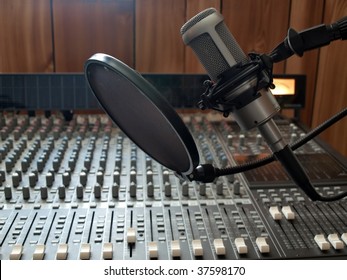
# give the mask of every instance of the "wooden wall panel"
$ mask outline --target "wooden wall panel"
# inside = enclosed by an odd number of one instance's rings
[[[286,35],[288,28],[290,9],[290,0],[268,0],[264,1],[244,0],[224,0],[222,3],[222,13],[225,19],[225,21],[231,32],[243,50],[246,54],[253,51],[259,53],[268,53],[282,41]],[[284,73],[285,67],[284,62],[274,64],[274,73]]]
[[[321,48],[319,58],[319,64],[317,80],[316,93],[313,115],[312,125],[316,126],[343,108],[347,106],[347,65],[346,61],[347,47],[346,41],[335,41],[328,46]],[[321,137],[347,157],[347,119],[345,118],[326,131]],[[325,2],[324,21],[327,25],[347,15],[347,1],[343,0],[330,0]]]
[[[134,54],[133,50],[134,46],[133,40],[134,34],[134,0],[116,0],[112,1],[100,0],[87,1],[83,0],[53,0],[54,43],[55,55],[55,72],[82,72],[85,61],[94,53],[101,52],[114,56],[130,66],[133,66],[134,60]]]
[[[50,0],[0,0],[0,72],[50,72],[53,70],[51,21],[50,4]]]
[[[135,39],[136,49],[136,69],[141,72],[184,73],[184,45],[180,37],[180,29],[185,21],[185,0],[136,0],[136,35]]]
[[[212,7],[219,11],[220,11],[221,7],[221,0],[187,0],[186,13],[186,18],[185,23],[189,20],[194,16],[200,12],[208,8]],[[185,49],[185,72],[188,73],[206,73],[206,71],[199,61],[195,54],[194,53],[191,48],[186,46]]]
[[[286,61],[285,72],[289,74],[306,74],[306,102],[305,109],[301,113],[301,121],[307,125],[311,125],[313,108],[318,66],[318,60],[319,50],[314,50],[305,53],[303,57],[293,56]],[[291,9],[290,26],[296,30],[299,31],[315,26],[322,23],[323,16],[324,0],[292,0]]]

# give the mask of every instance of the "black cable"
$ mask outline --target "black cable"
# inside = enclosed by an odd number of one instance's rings
[[[308,142],[341,119],[346,116],[347,112],[347,108],[345,108],[321,124],[293,143],[289,145],[293,151],[299,148]],[[269,156],[258,160],[252,161],[235,166],[231,167],[222,168],[222,169],[215,168],[215,173],[217,177],[221,176],[230,175],[243,172],[248,171],[252,169],[257,168],[270,163],[276,159],[274,155]],[[335,196],[327,197],[321,197],[321,201],[332,201],[340,199],[347,196],[347,192],[339,194]]]
[[[347,108],[344,109],[308,133],[293,143],[289,145],[293,151],[299,148],[308,142],[335,123],[347,115]],[[275,160],[274,155],[270,155],[266,157],[258,160],[252,161],[235,166],[223,168],[221,169],[217,169],[218,176],[232,175],[233,174],[248,171],[252,169],[257,168],[270,163]]]

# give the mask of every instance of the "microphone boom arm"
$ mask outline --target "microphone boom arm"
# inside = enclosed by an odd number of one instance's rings
[[[332,24],[328,25],[323,24],[298,32],[291,28],[289,28],[287,37],[285,38],[283,42],[278,45],[269,55],[274,63],[282,61],[290,57],[295,54],[301,57],[305,51],[307,51],[318,48],[328,45],[333,41],[338,39],[345,40],[347,39],[347,16],[346,16]]]

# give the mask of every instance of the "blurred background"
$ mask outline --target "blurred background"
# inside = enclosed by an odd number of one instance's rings
[[[142,73],[206,73],[191,50],[183,44],[180,33],[181,26],[194,15],[206,8],[214,7],[222,13],[227,25],[245,53],[253,51],[260,53],[269,52],[286,37],[289,26],[299,31],[322,23],[329,24],[347,15],[347,0],[164,0],[0,0],[0,73],[56,73],[83,72],[83,64],[93,53],[102,52],[112,55]],[[316,126],[347,105],[347,42],[337,41],[323,48],[305,53],[302,58],[293,57],[284,62],[276,64],[274,68],[275,74],[305,74],[307,78],[306,85],[306,106],[300,114],[301,122],[310,127]],[[324,133],[322,138],[347,157],[347,120],[342,120]]]

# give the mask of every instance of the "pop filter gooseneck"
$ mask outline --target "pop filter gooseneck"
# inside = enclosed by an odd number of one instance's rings
[[[111,56],[99,53],[94,55],[86,61],[84,70],[87,81],[92,91],[105,111],[115,124],[138,146],[146,153],[161,164],[170,169],[176,172],[179,176],[186,177],[192,173],[199,163],[199,156],[197,148],[191,134],[177,113],[158,91],[146,80],[138,73],[122,62]]]

